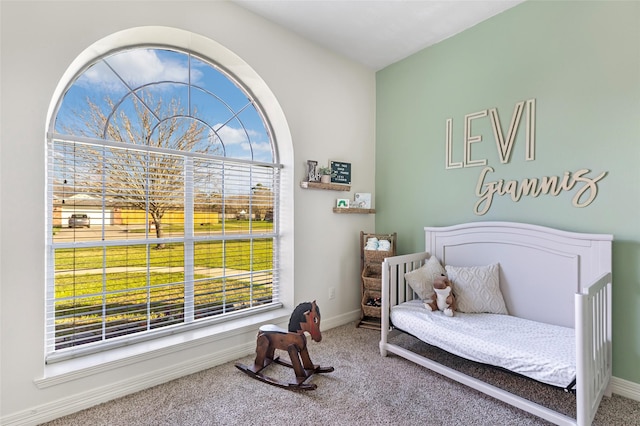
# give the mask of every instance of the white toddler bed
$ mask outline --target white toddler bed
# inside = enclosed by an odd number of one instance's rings
[[[478,222],[445,227],[425,227],[425,252],[385,258],[382,271],[381,355],[391,352],[512,405],[559,425],[590,425],[603,395],[610,395],[612,350],[611,327],[611,235],[574,233],[534,225],[506,222]],[[452,275],[461,275],[471,270],[485,273],[489,269],[497,274],[496,283],[504,300],[503,313],[472,313],[456,312],[452,318],[440,312],[429,312],[407,280],[405,274],[434,263],[433,255]],[[504,368],[542,382],[569,389],[575,384],[576,398],[576,419],[563,414],[450,368],[388,341],[392,330],[402,331],[456,355],[479,362]],[[456,292],[456,277],[451,277]]]

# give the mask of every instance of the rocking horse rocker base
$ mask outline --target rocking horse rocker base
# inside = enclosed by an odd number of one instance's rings
[[[274,358],[276,359],[266,361],[264,366],[257,371],[254,371],[254,366],[249,366],[239,363],[234,364],[236,367],[251,377],[271,385],[290,390],[299,391],[305,391],[318,389],[316,383],[306,383],[306,380],[316,373],[326,373],[334,371],[334,367],[323,367],[317,366],[313,369],[304,369],[305,373],[305,377],[296,377],[296,382],[294,383],[281,381],[268,376],[261,372],[273,363],[276,363],[291,368],[295,367],[289,362],[278,357]]]
[[[298,390],[303,391],[317,389],[317,384],[304,383],[314,374],[333,372],[334,367],[321,367],[312,363],[308,353],[305,331],[310,333],[313,340],[319,342],[321,338],[319,326],[320,320],[319,310],[314,303],[305,303],[298,306],[292,315],[289,325],[289,331],[283,329],[274,325],[261,326],[257,337],[256,356],[253,366],[249,366],[239,363],[234,364],[239,370],[256,379],[275,386],[291,390]],[[274,362],[293,369],[296,376],[296,383],[284,382],[265,375],[261,372]],[[291,363],[274,356],[276,349],[287,350]]]

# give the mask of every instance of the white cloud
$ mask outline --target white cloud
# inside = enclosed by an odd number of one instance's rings
[[[271,153],[271,144],[267,142],[262,142],[264,143],[254,143],[253,146],[254,152],[264,152]]]
[[[264,161],[271,161],[271,157],[272,151],[270,141],[263,141],[266,137],[263,132],[259,132],[254,130],[247,130],[251,141],[250,143],[243,128],[235,128],[228,125],[221,128],[219,127],[223,124],[219,123],[213,127],[217,129],[217,136],[214,136],[214,140],[220,141],[224,144],[227,155],[243,157],[250,152],[253,159],[261,159]],[[240,154],[243,152],[246,154]]]
[[[240,128],[234,128],[230,126],[226,125],[220,128],[223,123],[219,123],[212,127],[217,130],[218,128],[217,133],[223,143],[227,146],[240,144],[248,142],[244,129]]]
[[[260,142],[265,136],[263,132],[247,129],[245,135],[245,129],[241,128],[234,128],[228,125],[218,130],[218,134],[220,134],[225,144],[248,144],[247,135],[251,138],[254,149],[258,145],[264,144],[265,142]],[[221,124],[219,123],[213,128],[219,128]],[[265,143],[268,145],[268,142]]]
[[[134,87],[147,83],[157,81],[165,81],[188,82],[189,70],[186,61],[187,56],[183,54],[178,54],[185,61],[179,61],[175,53],[167,55],[158,50],[152,49],[135,49],[137,50],[126,51],[104,59],[127,83]],[[86,71],[78,81],[81,86],[95,88],[100,87],[104,90],[122,90],[122,85],[120,81],[104,63],[100,62]],[[196,83],[202,76],[202,71],[192,69],[192,83]]]

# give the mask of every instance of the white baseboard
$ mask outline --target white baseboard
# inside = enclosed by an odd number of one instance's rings
[[[640,401],[640,384],[615,377],[612,377],[611,384],[612,392],[616,394],[636,401]]]
[[[334,317],[321,320],[321,330],[323,331],[350,323],[351,322],[359,321],[361,317],[361,313],[360,309],[354,311]]]

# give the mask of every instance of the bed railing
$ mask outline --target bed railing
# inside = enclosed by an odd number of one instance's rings
[[[380,350],[382,357],[387,355],[386,345],[388,341],[388,332],[391,326],[389,318],[390,307],[415,298],[413,291],[404,280],[404,274],[420,267],[428,260],[430,254],[423,252],[386,258],[383,263],[381,279],[382,283],[381,324],[381,333]]]
[[[576,353],[576,370],[578,384],[581,380],[585,383],[579,386],[576,394],[577,416],[577,425],[588,425],[593,421],[602,397],[611,395],[610,384],[612,373],[612,323],[610,310],[612,293],[612,277],[610,272],[602,276],[582,292],[575,295]]]

